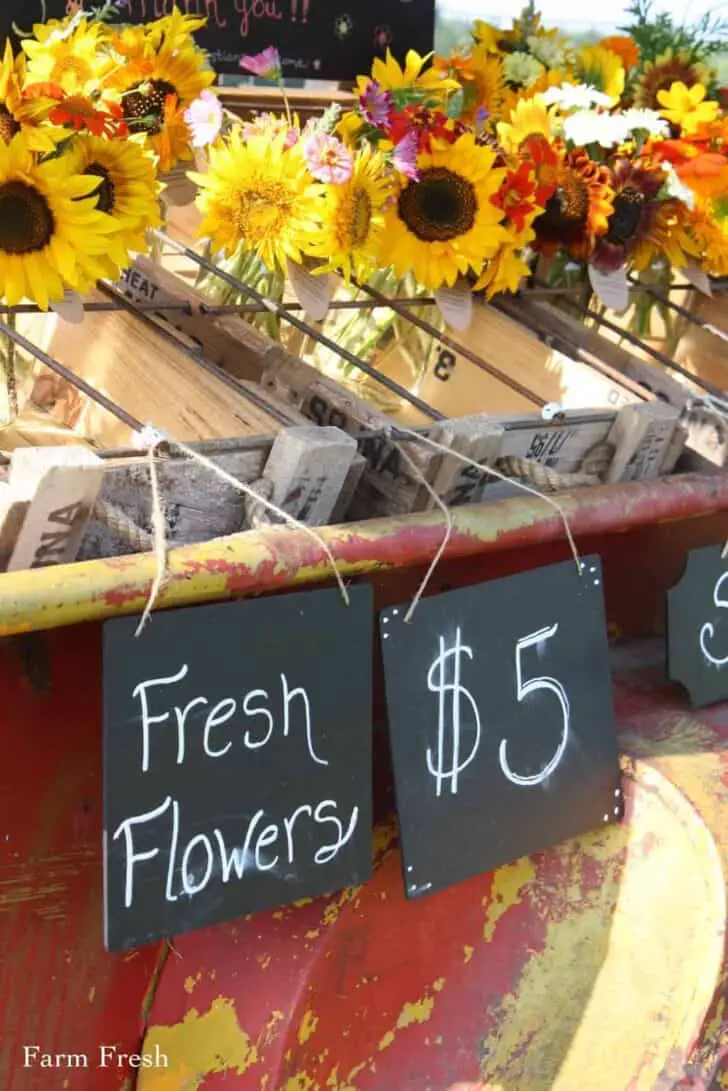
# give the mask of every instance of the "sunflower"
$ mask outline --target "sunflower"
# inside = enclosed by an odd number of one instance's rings
[[[248,250],[257,252],[268,268],[284,267],[288,258],[298,263],[311,238],[319,229],[324,186],[311,182],[300,145],[286,150],[283,137],[269,138],[260,135],[245,143],[239,131],[233,130],[227,143],[210,148],[208,173],[201,175],[190,173],[189,177],[200,187],[196,205],[204,215],[199,234],[212,238],[215,246],[232,254],[242,242]]]
[[[461,60],[460,64],[454,69],[465,92],[466,100],[472,100],[472,107],[463,113],[461,121],[473,121],[479,110],[485,109],[491,118],[501,115],[506,89],[502,59],[488,50],[483,44],[475,46],[469,55]]]
[[[6,145],[0,144],[0,296],[13,306],[25,298],[33,300],[45,311],[51,302],[62,299],[67,286],[77,291],[86,291],[103,273],[101,256],[108,251],[109,239],[117,229],[112,220],[97,210],[91,197],[98,179],[72,173],[66,156],[38,165],[23,135],[19,133]]]
[[[429,54],[423,57],[413,50],[409,50],[406,56],[404,69],[401,67],[388,47],[385,60],[378,58],[374,60],[370,78],[377,83],[382,90],[391,91],[400,91],[416,89],[435,91],[445,93],[458,90],[459,85],[435,67],[425,67],[433,55]],[[359,78],[359,93],[363,93],[363,90],[370,81],[366,78]]]
[[[548,255],[563,247],[574,259],[584,259],[591,253],[596,239],[607,231],[609,217],[613,209],[612,202],[611,176],[607,167],[593,162],[585,152],[577,150],[566,153],[553,149],[557,158],[556,165],[548,164],[549,178],[554,186],[552,196],[547,200],[544,213],[535,221],[536,239],[535,248]]]
[[[497,123],[498,138],[505,151],[511,153],[516,152],[527,138],[538,135],[544,137],[547,141],[551,141],[553,135],[552,118],[546,105],[539,95],[532,98],[521,98],[508,116],[508,120]]]
[[[674,83],[680,82],[687,88],[710,82],[710,74],[704,65],[694,62],[687,53],[668,49],[653,62],[646,63],[640,76],[635,92],[635,105],[660,111],[659,92],[668,91]]]
[[[689,219],[689,229],[701,258],[701,264],[710,275],[718,277],[728,277],[728,219],[717,219],[709,202],[699,202],[691,213]]]
[[[595,267],[605,273],[613,272],[625,266],[634,251],[641,242],[649,241],[660,207],[658,196],[665,182],[665,174],[658,163],[650,161],[634,161],[622,156],[612,166],[613,210],[609,217],[607,230],[597,242],[592,261]]]
[[[378,260],[385,226],[384,210],[392,193],[392,178],[387,172],[386,160],[382,154],[365,145],[355,156],[352,176],[345,184],[326,186],[326,203],[322,210],[323,223],[317,235],[312,237],[308,250],[311,255],[329,259],[320,272],[341,272],[348,282],[352,275],[363,281],[368,278]]]
[[[400,277],[412,270],[422,286],[435,291],[444,285],[453,285],[459,276],[472,271],[479,276],[486,258],[493,256],[507,235],[501,224],[504,214],[492,201],[504,180],[505,171],[495,168],[496,153],[487,147],[479,146],[472,134],[465,134],[453,144],[437,144],[429,154],[422,154],[418,159],[418,181],[402,181],[396,202],[387,211],[382,259],[385,264],[391,264]]]
[[[137,140],[119,141],[103,140],[90,135],[75,138],[70,154],[73,173],[98,179],[97,187],[90,196],[96,197],[98,210],[114,220],[119,230],[109,240],[107,276],[112,278],[128,265],[130,252],[142,252],[146,250],[145,230],[160,226],[161,221],[158,197],[160,187],[156,179],[156,166],[152,156]]]
[[[107,34],[107,29],[102,22],[90,22],[84,17],[68,25],[34,27],[35,39],[25,39],[21,44],[28,57],[28,80],[32,83],[55,83],[69,93],[86,92],[96,85],[111,67],[113,62],[109,54],[103,50],[102,44]]]
[[[577,55],[573,75],[576,81],[593,87],[607,95],[616,103],[621,97],[624,91],[626,74],[621,58],[609,49],[598,45],[583,47]]]
[[[492,259],[488,262],[482,275],[472,290],[484,292],[487,300],[504,293],[517,293],[524,279],[531,275],[531,268],[523,255],[525,247],[536,239],[533,227],[529,224],[523,231],[510,237],[507,242],[502,244]]]
[[[636,272],[642,272],[658,259],[666,260],[672,267],[678,269],[683,268],[698,257],[700,252],[696,241],[690,231],[690,211],[681,200],[671,199],[660,203],[656,209],[649,233],[638,241],[633,254],[632,263]]]
[[[57,141],[63,137],[63,133],[59,134],[49,126],[41,127],[36,122],[35,113],[32,104],[24,102],[23,90],[25,78],[25,57],[21,54],[15,58],[8,38],[0,66],[0,144],[7,144],[18,133],[22,131],[32,149],[41,152],[52,152],[55,148]],[[40,113],[47,116],[48,109]],[[44,115],[37,120],[44,120]]]
[[[215,73],[203,67],[204,57],[191,40],[187,44],[170,50],[166,41],[157,52],[134,59],[114,72],[106,82],[106,86],[119,97],[126,122],[132,134],[145,134],[153,151],[169,161],[159,168],[168,171],[178,159],[189,160],[193,157],[189,145],[190,136],[183,119],[184,109],[215,81]],[[174,133],[164,133],[169,127],[174,127]]]

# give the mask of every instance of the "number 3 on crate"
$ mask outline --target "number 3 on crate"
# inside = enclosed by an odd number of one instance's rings
[[[386,610],[380,619],[392,750],[407,896],[416,898],[620,818],[622,809],[619,769],[604,610],[600,561],[594,557],[583,560],[580,572],[573,561],[433,597],[420,603],[410,622],[405,624],[406,606]]]
[[[668,592],[667,624],[668,630],[668,672],[671,680],[681,683],[687,691],[693,707],[701,707],[728,699],[728,556],[724,558],[724,547],[719,545],[689,552],[684,573],[679,583]]]

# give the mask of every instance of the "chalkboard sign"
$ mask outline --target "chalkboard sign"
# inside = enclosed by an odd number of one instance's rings
[[[350,81],[370,71],[373,56],[383,56],[389,46],[402,63],[408,48],[426,54],[434,47],[435,0],[263,0],[177,0],[177,6],[186,14],[208,17],[208,26],[197,34],[198,43],[209,52],[212,66],[220,73],[240,74],[239,62],[242,55],[254,54],[271,45],[277,46],[282,58],[283,73],[287,78]],[[0,15],[0,42],[9,32],[14,22],[22,31],[30,31],[33,24],[46,18],[63,18],[69,6],[68,0],[3,0]],[[172,11],[174,0],[117,0],[120,22],[145,23]],[[86,0],[85,7],[100,6],[102,0]]]
[[[106,947],[113,952],[362,882],[371,874],[371,656],[373,617],[370,588],[353,588],[350,607],[345,607],[338,591],[322,591],[176,611],[155,616],[141,637],[135,640],[136,619],[108,621],[104,630],[104,835]]]
[[[421,602],[409,624],[404,622],[406,607],[386,610],[380,621],[406,892],[410,898],[420,897],[617,819],[623,810],[599,558],[589,557],[579,573],[573,561],[429,598]]]
[[[723,558],[723,545],[695,550],[689,553],[684,574],[680,582],[668,592],[667,627],[668,673],[670,679],[682,684],[687,691],[693,707],[701,707],[728,699],[728,557]]]

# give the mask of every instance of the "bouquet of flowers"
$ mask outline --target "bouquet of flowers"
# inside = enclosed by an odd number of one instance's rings
[[[82,12],[35,26],[16,56],[8,39],[0,66],[0,296],[13,306],[26,298],[45,310],[69,292],[86,292],[100,277],[115,278],[131,263],[133,254],[148,250],[146,231],[160,225],[160,175],[193,156],[190,131],[184,118],[185,111],[216,78],[191,36],[205,21],[182,16],[179,11],[140,28],[107,23],[108,8],[91,15]]]

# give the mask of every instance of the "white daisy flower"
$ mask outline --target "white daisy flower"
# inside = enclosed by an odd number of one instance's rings
[[[612,102],[611,98],[590,85],[580,84],[575,85],[565,84],[564,85],[547,89],[542,96],[547,105],[558,105],[566,109],[587,109],[591,106],[610,106]]]
[[[655,110],[632,108],[624,111],[622,116],[630,132],[645,131],[654,137],[669,135],[669,124]]]
[[[581,147],[596,143],[605,148],[611,148],[622,143],[627,139],[630,130],[620,114],[614,115],[587,110],[580,110],[564,119],[563,125],[565,138],[576,146]]]

